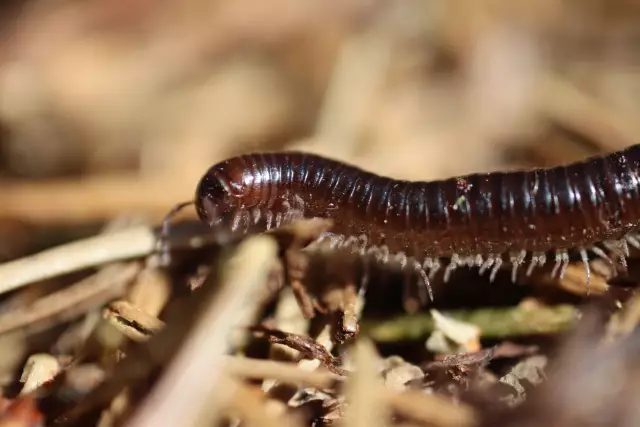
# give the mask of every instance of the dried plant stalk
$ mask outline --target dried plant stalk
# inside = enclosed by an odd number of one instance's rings
[[[266,289],[269,273],[274,265],[277,253],[277,245],[271,238],[264,236],[256,236],[247,240],[241,244],[236,255],[229,264],[218,295],[206,308],[203,316],[196,325],[165,374],[128,424],[131,427],[154,425],[175,425],[188,426],[195,425],[206,407],[206,419],[218,419],[221,401],[230,390],[218,390],[217,381],[224,369],[224,355],[227,350],[229,332],[244,320],[247,312],[254,313],[268,294]]]
[[[144,226],[130,228],[116,232],[108,233],[59,246],[36,254],[0,265],[0,294],[8,292],[36,282],[112,262],[124,260],[147,255],[153,252],[156,246],[156,237],[152,229]]]
[[[92,307],[98,307],[108,301],[124,294],[127,284],[132,281],[141,269],[141,264],[135,263],[118,264],[112,265],[93,275],[71,286],[41,298],[28,307],[22,310],[13,310],[0,316],[0,334],[23,327],[47,320],[51,322],[62,322],[84,313]]]

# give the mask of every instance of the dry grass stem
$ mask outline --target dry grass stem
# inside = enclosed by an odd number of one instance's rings
[[[299,358],[314,360],[321,362],[324,367],[337,374],[342,374],[346,373],[338,366],[338,360],[322,345],[310,337],[303,335],[289,333],[278,330],[265,328],[261,326],[257,326],[249,328],[259,337],[267,338],[270,343],[274,344],[285,345],[299,352]]]
[[[265,289],[267,278],[276,258],[277,248],[273,240],[263,236],[257,236],[246,241],[241,244],[234,258],[227,267],[227,273],[221,284],[221,288],[216,297],[206,309],[203,316],[196,325],[171,365],[127,425],[131,427],[152,425],[156,426],[193,425],[206,406],[209,418],[215,419],[219,416],[218,399],[228,391],[217,388],[217,381],[223,371],[229,332],[244,320],[247,311],[255,312],[267,294]]]
[[[112,233],[108,233],[62,245],[36,254],[0,265],[0,294],[8,292],[33,283],[81,270],[102,265],[111,262],[115,262],[148,255],[154,251],[156,246],[156,238],[152,229],[145,226],[140,226]]]
[[[49,354],[36,354],[29,357],[29,358],[25,364],[20,380],[23,385],[20,394],[25,395],[33,392],[45,383],[49,382],[60,372],[61,368],[60,364],[56,358]]]
[[[379,358],[371,342],[365,339],[360,339],[352,350],[356,370],[350,376],[346,383],[345,396],[348,402],[348,406],[341,424],[345,426],[362,427],[384,427],[389,417],[387,402],[382,399],[379,391],[384,387],[377,368]]]
[[[316,127],[315,139],[324,142],[324,149],[328,150],[333,156],[349,158],[355,155],[362,132],[373,101],[381,89],[388,70],[392,44],[392,33],[385,31],[383,22],[377,22],[361,33],[352,35],[344,42],[331,77]]]
[[[240,383],[224,374],[219,385],[221,389],[233,392],[226,400],[224,411],[230,415],[234,415],[241,419],[249,427],[293,427],[301,425],[288,414],[280,414],[276,416],[272,414],[268,411],[264,395],[259,388],[251,387]]]
[[[129,390],[124,390],[113,399],[107,409],[105,409],[102,413],[99,421],[97,427],[112,427],[116,426],[119,419],[122,415],[130,406],[130,395]]]
[[[558,76],[550,75],[543,81],[543,87],[540,92],[541,96],[540,105],[542,112],[568,128],[583,134],[598,144],[603,152],[615,151],[636,143],[640,129],[630,117],[624,117],[622,112],[618,111],[592,96],[577,88],[570,82],[565,80]]]
[[[477,417],[474,410],[462,404],[458,405],[445,398],[438,396],[412,390],[409,390],[402,393],[397,393],[387,389],[379,389],[385,402],[396,412],[411,419],[439,427],[470,427],[476,425]]]
[[[457,405],[444,398],[410,390],[399,392],[384,387],[378,384],[375,392],[379,399],[383,399],[389,407],[398,413],[418,421],[439,426],[455,427],[472,426],[472,421],[475,415],[471,409],[462,405]],[[340,376],[327,372],[307,371],[289,363],[233,357],[226,357],[225,365],[232,375],[244,378],[267,378],[293,385],[327,389],[344,381]],[[360,369],[362,365],[356,360],[356,366]]]
[[[136,280],[128,290],[126,298],[131,304],[151,315],[157,316],[165,306],[170,299],[171,295],[171,286],[170,279],[166,273],[159,269],[147,266],[137,277]]]
[[[99,272],[68,287],[39,299],[29,306],[0,315],[0,334],[28,326],[41,328],[64,322],[81,315],[93,308],[97,308],[114,299],[123,295],[128,284],[132,282],[141,269],[140,263],[133,262],[129,263],[117,264],[106,267]]]
[[[535,283],[559,287],[566,291],[576,295],[584,296],[588,294],[595,295],[603,295],[609,290],[609,285],[604,277],[596,274],[592,268],[590,279],[589,287],[586,286],[587,278],[583,264],[569,264],[566,269],[565,274],[563,278],[551,278],[548,274],[540,273],[535,275]]]
[[[226,369],[232,375],[248,379],[271,379],[292,385],[311,387],[319,389],[330,389],[337,383],[343,380],[343,377],[330,372],[308,371],[301,369],[294,364],[269,360],[250,359],[241,357],[234,357],[228,356],[225,361]]]
[[[235,376],[248,379],[273,379],[291,385],[312,387],[320,389],[328,389],[334,386],[336,382],[340,381],[344,378],[330,372],[309,371],[301,369],[295,364],[270,360],[253,359],[240,357],[226,356],[224,362],[226,366],[224,370]],[[141,311],[127,302],[120,301],[110,304],[105,311],[105,316],[119,330],[129,338],[135,341],[142,342],[146,341],[157,331],[164,326],[164,323],[155,317]]]
[[[634,332],[640,322],[640,293],[636,292],[632,297],[628,299],[620,310],[612,316],[607,326],[607,331],[603,341],[604,341],[605,345],[611,345],[628,336]]]
[[[132,340],[140,342],[147,340],[157,331],[164,327],[164,322],[136,306],[126,301],[117,301],[110,304],[104,311],[104,317],[123,334]]]
[[[1,217],[6,218],[19,218],[41,224],[56,224],[98,221],[107,221],[120,215],[135,212],[146,215],[150,220],[161,220],[166,211],[179,200],[185,200],[192,197],[194,182],[181,184],[173,178],[170,182],[150,179],[143,180],[137,175],[125,175],[112,176],[94,176],[85,178],[81,181],[76,179],[35,183],[25,182],[6,182],[2,184],[2,191],[0,195]],[[44,201],[55,201],[55,203],[47,203],[45,208],[40,209]],[[164,191],[156,191],[161,187]]]

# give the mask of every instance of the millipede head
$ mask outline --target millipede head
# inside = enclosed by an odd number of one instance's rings
[[[245,196],[248,188],[244,183],[243,175],[243,171],[233,167],[232,161],[225,161],[212,166],[201,179],[197,186],[195,198],[195,206],[199,218],[213,226],[234,212],[242,202],[242,197]]]

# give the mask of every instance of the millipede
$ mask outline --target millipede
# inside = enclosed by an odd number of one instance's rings
[[[317,241],[327,241],[330,247],[351,247],[363,255],[371,255],[383,263],[394,261],[419,273],[431,294],[429,282],[438,271],[443,271],[445,283],[457,267],[479,267],[480,275],[490,270],[490,281],[494,281],[497,272],[505,263],[510,263],[514,283],[519,267],[527,266],[526,275],[549,262],[555,262],[550,276],[563,278],[572,253],[579,257],[584,265],[587,289],[591,276],[589,257],[601,257],[615,268],[616,260],[625,268],[630,245],[640,249],[640,144],[619,151],[556,167],[476,174],[429,182],[400,180],[381,176],[352,165],[313,154],[297,152],[258,153],[237,156],[213,165],[204,175],[198,184],[194,201],[199,218],[213,227],[222,227],[233,231],[246,232],[254,227],[264,231],[302,218],[327,218],[333,221],[334,227]]]

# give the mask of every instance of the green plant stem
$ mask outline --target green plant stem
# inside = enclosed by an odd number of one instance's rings
[[[502,338],[519,336],[551,334],[565,331],[573,326],[579,315],[578,309],[571,305],[533,307],[529,306],[480,308],[475,310],[456,310],[441,313],[444,315],[476,326],[480,328],[482,338]],[[363,319],[361,325],[361,333],[366,335],[379,342],[389,342],[415,340],[427,337],[434,329],[434,320],[429,312],[410,315],[405,315],[389,319]]]

